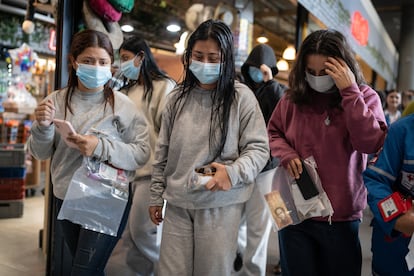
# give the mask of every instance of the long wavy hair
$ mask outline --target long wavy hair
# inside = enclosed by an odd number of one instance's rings
[[[220,75],[215,88],[211,95],[213,103],[211,109],[209,136],[209,145],[215,159],[219,157],[224,147],[228,132],[230,111],[235,98],[235,89],[234,85],[236,76],[234,55],[233,38],[232,32],[226,24],[220,21],[211,19],[200,24],[196,30],[191,35],[188,40],[187,46],[183,57],[183,61],[185,70],[185,76],[182,83],[180,84],[178,94],[173,105],[173,114],[171,118],[172,121],[170,125],[172,127],[176,116],[179,111],[180,107],[184,104],[188,94],[198,84],[198,80],[191,71],[188,66],[191,62],[192,51],[196,42],[211,39],[215,41],[220,49],[221,58]],[[218,127],[219,131],[216,130]]]
[[[358,85],[365,83],[365,80],[361,71],[358,63],[352,50],[345,37],[339,32],[335,30],[329,29],[327,30],[320,30],[313,32],[306,37],[301,46],[296,57],[296,61],[289,75],[289,88],[286,92],[288,96],[295,104],[302,105],[308,105],[312,104],[312,99],[309,95],[311,89],[306,80],[305,72],[307,68],[307,59],[309,55],[322,55],[328,57],[340,58],[344,60],[354,74]],[[330,106],[341,108],[340,104],[342,99],[338,90],[335,86],[336,91],[334,96],[331,101]]]
[[[98,47],[104,49],[109,55],[111,59],[111,65],[114,61],[114,56],[112,44],[108,36],[101,32],[93,30],[88,29],[77,33],[73,36],[70,51],[69,58],[70,56],[69,63],[70,69],[67,87],[68,91],[65,98],[65,119],[68,110],[73,114],[71,106],[71,100],[73,93],[75,89],[78,85],[78,79],[74,66],[71,62],[76,60],[76,59],[86,48],[93,47]],[[105,108],[108,102],[114,111],[114,96],[113,91],[110,86],[109,82],[105,84],[104,88]]]
[[[157,64],[149,46],[145,40],[137,37],[131,37],[123,42],[120,47],[120,49],[130,51],[136,55],[140,55],[143,59],[141,65],[140,71],[140,75],[143,81],[144,91],[143,98],[151,101],[153,89],[153,80],[169,79],[172,80],[168,75],[159,68]],[[121,89],[126,89],[127,94],[129,89],[139,82],[139,80],[131,80]]]

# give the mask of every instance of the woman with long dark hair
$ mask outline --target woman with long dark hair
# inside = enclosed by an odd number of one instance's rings
[[[117,74],[124,84],[119,90],[124,93],[135,103],[137,108],[143,112],[149,125],[149,141],[151,148],[150,158],[146,165],[136,171],[135,180],[132,184],[133,201],[126,229],[121,240],[113,253],[108,266],[112,269],[111,274],[117,274],[125,270],[125,274],[130,270],[139,275],[153,275],[159,256],[160,229],[152,223],[148,215],[148,208],[150,197],[149,186],[151,182],[152,163],[154,159],[154,150],[161,124],[161,119],[165,104],[167,94],[175,87],[176,83],[159,68],[147,42],[141,38],[131,37],[122,43],[119,50],[121,62],[119,70]],[[115,266],[115,263],[122,266]]]
[[[298,52],[295,63],[289,77],[289,88],[284,96],[279,102],[269,121],[268,128],[272,156],[280,158],[281,164],[297,180],[302,172],[301,159],[314,158],[322,186],[333,207],[333,217],[313,217],[295,225],[291,225],[279,231],[281,266],[283,275],[361,275],[362,255],[358,232],[363,210],[366,206],[366,191],[362,177],[367,161],[367,154],[376,152],[382,147],[386,132],[386,124],[380,100],[376,92],[364,83],[364,78],[349,44],[340,32],[333,30],[320,30],[312,33],[304,40]]]
[[[237,246],[237,235],[244,203],[251,196],[255,178],[265,165],[268,158],[268,141],[264,119],[254,95],[248,87],[235,81],[233,37],[230,28],[221,21],[209,20],[200,25],[189,38],[183,61],[186,69],[184,81],[169,95],[161,126],[160,133],[155,153],[151,187],[150,215],[153,222],[158,225],[163,220],[163,231],[160,252],[159,271],[160,275],[230,275]],[[164,198],[167,202],[164,219],[162,213]]]
[[[131,199],[127,203],[117,232],[115,236],[88,229],[81,225],[68,220],[56,220],[57,215],[61,208],[73,176],[78,169],[83,163],[84,158],[91,158],[96,161],[125,171],[129,181],[134,180],[135,170],[145,165],[149,157],[150,151],[146,119],[142,113],[137,110],[133,102],[124,94],[112,90],[108,84],[112,76],[111,67],[114,59],[112,45],[108,37],[103,33],[92,30],[86,30],[73,35],[70,52],[70,73],[67,87],[63,88],[52,93],[43,100],[35,110],[35,117],[28,142],[28,146],[31,153],[35,158],[43,160],[51,158],[50,173],[56,205],[54,214],[56,222],[55,233],[63,236],[64,241],[70,250],[73,259],[71,271],[67,272],[72,275],[104,275],[104,269],[111,252],[122,233],[128,216]],[[69,121],[73,126],[76,133],[69,134],[68,140],[76,147],[69,147],[59,133],[53,122],[54,118]],[[96,131],[100,131],[106,135],[97,135]]]

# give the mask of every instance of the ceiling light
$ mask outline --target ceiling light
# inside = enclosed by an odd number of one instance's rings
[[[181,30],[181,27],[179,25],[175,24],[171,24],[167,26],[166,29],[171,32],[177,32]]]
[[[266,36],[264,32],[262,32],[260,36],[257,38],[257,42],[261,43],[263,44],[268,42],[268,38]]]
[[[290,45],[284,50],[282,57],[284,58],[282,59],[289,60],[295,60],[296,56],[296,50],[294,46]]]
[[[289,70],[289,66],[288,62],[284,59],[280,59],[277,63],[276,65],[279,71],[287,71]]]
[[[134,27],[130,25],[126,24],[127,25],[123,25],[122,24],[121,29],[123,32],[128,32],[126,33],[131,32],[134,30]]]

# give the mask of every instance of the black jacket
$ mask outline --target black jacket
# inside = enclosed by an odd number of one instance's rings
[[[265,44],[260,44],[253,48],[253,49],[244,63],[241,68],[241,72],[244,79],[244,83],[253,91],[257,99],[267,126],[274,109],[287,88],[285,85],[279,83],[273,79],[266,82],[256,83],[252,80],[248,72],[250,65],[259,68],[262,64],[266,64],[270,69],[271,67],[273,78],[278,72],[276,64],[276,58],[273,49],[269,46]],[[276,167],[279,165],[279,159],[271,156],[262,171],[266,171]]]
[[[250,65],[259,68],[263,64],[265,64],[271,68],[274,77],[278,72],[276,65],[276,58],[273,49],[269,46],[265,44],[260,44],[253,48],[253,49],[244,63],[241,68],[241,72],[244,79],[245,84],[251,88],[255,95],[258,101],[264,117],[267,126],[267,124],[275,107],[285,91],[287,87],[279,83],[275,80],[269,80],[268,82],[256,83],[252,80],[248,72]]]

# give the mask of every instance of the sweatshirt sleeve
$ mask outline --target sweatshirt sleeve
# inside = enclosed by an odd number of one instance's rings
[[[37,120],[34,120],[31,129],[31,134],[28,139],[27,143],[29,152],[38,160],[45,160],[51,157],[54,152],[55,148],[54,144],[55,134],[55,128],[54,124],[47,126],[43,126],[38,123]],[[42,101],[46,101],[51,98],[56,102],[56,92],[54,92]]]
[[[38,160],[45,160],[51,157],[54,151],[54,139],[55,129],[53,123],[49,126],[43,126],[39,125],[37,121],[34,121],[31,128],[31,135],[30,135],[27,143],[29,152]]]
[[[244,93],[241,97],[239,116],[240,120],[239,147],[239,156],[232,165],[227,165],[226,169],[233,186],[242,183],[248,184],[254,182],[254,180],[266,164],[270,157],[269,150],[268,140],[265,123],[260,107],[254,95],[249,90],[248,93]]]
[[[344,110],[346,124],[350,135],[351,143],[355,150],[364,153],[375,153],[380,149],[384,141],[387,129],[386,122],[381,104],[380,99],[376,92],[371,88],[369,86],[363,85],[359,88],[355,83],[349,87],[340,91],[342,98],[342,106]]]
[[[170,118],[171,108],[167,103],[161,118],[161,126],[155,150],[154,163],[153,163],[151,183],[150,190],[150,206],[163,206],[163,194],[166,186],[164,172],[165,167],[167,163],[167,159],[169,146],[169,140]],[[167,96],[167,100],[171,100],[171,95]]]
[[[134,171],[139,168],[145,165],[149,158],[150,154],[150,150],[148,128],[148,123],[143,113],[139,110],[137,110],[134,103],[124,96],[125,100],[120,103],[122,110],[117,111],[118,130],[120,139],[114,139],[113,137],[103,136],[99,137],[99,141],[97,147],[95,148],[94,155],[101,162],[107,161],[115,167],[130,171]],[[120,100],[120,98],[116,98],[116,100]]]
[[[373,214],[383,231],[389,235],[392,233],[396,220],[396,218],[388,222],[384,221],[378,207],[378,202],[382,200],[393,193],[392,186],[398,177],[400,171],[401,171],[404,153],[403,151],[405,135],[401,131],[397,131],[396,127],[392,125],[388,133],[382,150],[375,164],[368,167],[363,174],[364,181],[368,191],[368,203]]]

